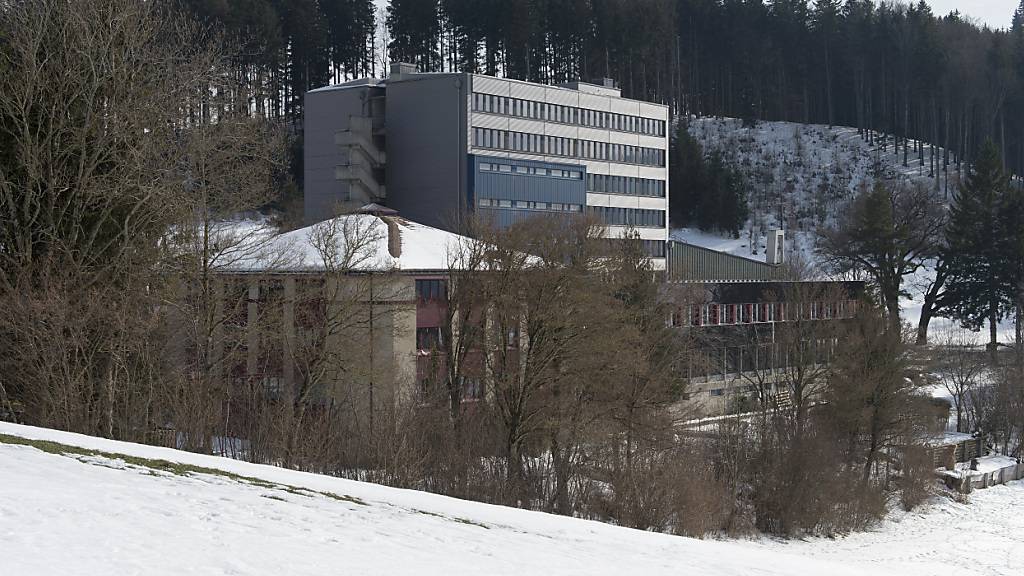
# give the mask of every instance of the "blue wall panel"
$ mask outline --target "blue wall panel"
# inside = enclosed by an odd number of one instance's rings
[[[584,206],[586,202],[586,168],[579,165],[550,163],[494,157],[471,155],[469,165],[470,172],[468,198],[474,204],[481,198],[500,200],[518,200],[538,202],[573,204]],[[574,177],[552,176],[563,172],[573,173]],[[481,164],[491,166],[491,170],[481,170]],[[499,169],[498,166],[505,166],[506,170]]]

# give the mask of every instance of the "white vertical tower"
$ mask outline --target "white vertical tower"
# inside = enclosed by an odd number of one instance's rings
[[[784,253],[785,235],[783,230],[779,229],[771,229],[768,234],[766,252],[766,262],[771,265],[780,265],[784,263],[785,257]]]

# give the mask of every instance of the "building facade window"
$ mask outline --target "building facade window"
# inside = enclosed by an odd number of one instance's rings
[[[418,350],[426,352],[438,351],[443,350],[443,345],[440,327],[422,327],[416,329],[416,345]]]
[[[535,201],[507,200],[501,199],[479,198],[476,205],[481,208],[510,208],[516,210],[543,211],[550,212],[572,212],[579,213],[583,211],[583,206],[580,204],[564,203],[554,203]]]
[[[415,288],[417,299],[424,301],[447,300],[446,287],[446,281],[439,279],[427,279],[425,280],[415,280]]]
[[[661,228],[665,228],[665,211],[661,210],[641,209],[610,207],[593,207],[589,209],[607,225]]]
[[[606,111],[574,107],[473,92],[472,103],[474,111],[567,124],[661,137],[666,135],[666,121],[652,118],[619,114]]]
[[[473,129],[473,143],[474,147],[519,152],[525,152],[543,155],[581,158],[658,167],[665,167],[665,150],[618,144],[609,144],[600,142],[553,136],[546,136],[478,127]]]
[[[662,180],[647,179],[623,176],[617,176],[597,174],[587,174],[587,188],[588,192],[637,196],[654,197],[664,198],[666,194],[666,183]]]
[[[582,171],[578,170],[538,167],[506,163],[486,162],[482,162],[478,164],[479,172],[495,173],[522,176],[535,176],[567,179],[582,180],[584,175]]]

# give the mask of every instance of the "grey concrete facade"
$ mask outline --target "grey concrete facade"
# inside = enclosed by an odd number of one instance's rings
[[[355,170],[371,173],[360,175],[372,179],[383,180],[382,176],[373,174],[374,169],[366,166],[365,161],[383,160],[383,140],[380,134],[384,115],[384,88],[374,81],[357,81],[310,91],[305,95],[303,160],[304,164],[304,217],[307,224],[327,219],[342,211],[380,200],[364,189],[348,180],[339,179],[339,168],[356,166]],[[338,146],[339,137],[351,132],[354,125],[358,127],[362,119],[366,125],[364,131],[358,131],[357,138],[363,144],[358,146]]]
[[[472,211],[505,225],[541,212],[591,212],[606,221],[608,237],[616,237],[632,227],[655,257],[655,267],[664,269],[665,243],[668,238],[668,108],[662,105],[626,99],[612,86],[577,82],[557,87],[473,74],[416,73],[405,65],[396,65],[387,81],[365,80],[312,91],[306,95],[305,176],[305,218],[308,224],[331,217],[343,202],[367,199],[383,203],[412,220],[458,232],[461,216]],[[375,139],[387,161],[377,187],[361,164],[361,148],[350,145],[356,137],[330,139],[329,132],[351,130],[354,117],[373,117]]]
[[[386,204],[408,219],[431,226],[458,231],[460,223],[459,218],[467,209],[467,182],[466,119],[467,77],[463,74],[402,74],[388,79],[386,131],[389,161],[386,169],[388,193]]]

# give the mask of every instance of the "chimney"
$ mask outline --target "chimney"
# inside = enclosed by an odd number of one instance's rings
[[[402,249],[401,234],[398,222],[398,211],[375,203],[370,203],[359,208],[355,213],[371,215],[375,216],[385,223],[388,229],[388,251],[392,257],[397,258],[401,256]]]
[[[771,229],[768,234],[766,252],[766,262],[771,265],[782,265],[785,260],[785,254],[784,250],[785,240],[785,235],[783,230],[777,229]]]
[[[390,78],[400,78],[404,76],[418,73],[417,67],[415,64],[400,62],[392,62],[390,66]]]
[[[388,248],[389,254],[394,258],[401,258],[402,248],[401,234],[397,220],[393,217],[381,217],[381,220],[387,225],[388,231]]]

